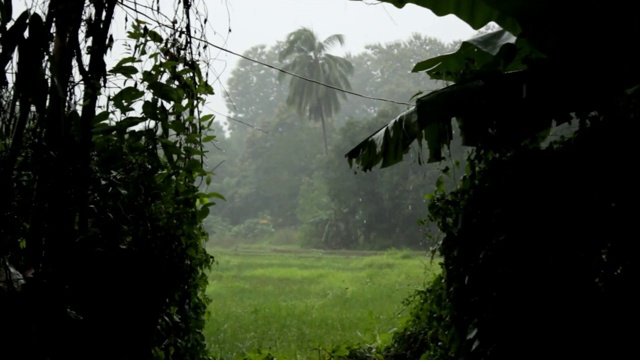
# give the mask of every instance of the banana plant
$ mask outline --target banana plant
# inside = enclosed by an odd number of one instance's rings
[[[410,1],[382,0],[398,7],[411,3],[428,9],[440,16],[454,14],[477,30],[491,22],[497,23],[500,29],[463,42],[456,52],[421,61],[413,67],[413,72],[425,72],[433,78],[445,81],[449,86],[417,98],[414,107],[393,119],[374,134],[370,135],[345,155],[351,165],[367,172],[381,163],[381,167],[388,167],[400,161],[414,142],[420,147],[426,142],[429,162],[440,161],[452,138],[452,120],[458,121],[464,146],[499,148],[510,147],[535,138],[540,140],[553,124],[568,121],[572,114],[584,114],[599,110],[620,93],[640,83],[640,71],[636,65],[639,57],[631,46],[639,28],[629,5],[619,4],[614,5],[599,1],[577,4],[573,7],[559,7],[548,1],[537,2],[496,0],[414,0]],[[595,52],[593,44],[611,44],[617,50],[616,57],[605,51]],[[613,76],[602,76],[598,71],[611,71]]]

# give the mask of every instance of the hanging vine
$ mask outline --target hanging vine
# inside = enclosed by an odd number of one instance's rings
[[[201,224],[218,193],[202,191],[211,183],[211,173],[204,169],[204,143],[215,138],[209,129],[214,116],[201,113],[202,106],[213,91],[201,69],[203,63],[201,45],[192,43],[191,16],[196,11],[189,2],[179,3],[169,22],[157,2],[155,12],[134,1],[54,1],[42,3],[43,16],[33,9],[25,10],[14,21],[12,1],[0,1],[0,81],[3,88],[0,105],[0,254],[0,358],[65,359],[72,358],[121,359],[195,359],[208,358],[202,330],[208,301],[204,293],[207,282],[205,273],[213,259],[202,247],[207,237]],[[113,66],[107,66],[105,56],[115,50],[112,22],[120,10],[129,28],[125,49],[129,52]]]

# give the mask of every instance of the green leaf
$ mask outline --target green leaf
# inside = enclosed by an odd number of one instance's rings
[[[210,208],[208,207],[203,207],[197,210],[197,218],[199,222],[203,221],[208,216],[210,212]]]
[[[180,154],[180,151],[175,141],[163,138],[160,138],[159,141],[166,156],[167,155],[175,155]]]
[[[173,68],[175,68],[179,63],[176,61],[164,61],[161,65],[162,68],[166,70]]]
[[[212,114],[209,114],[201,116],[199,121],[201,122],[205,122],[210,120],[214,118],[214,115]]]
[[[178,120],[173,120],[175,121],[170,121],[168,124],[169,129],[173,130],[174,131],[178,134],[182,134],[185,133],[186,130],[185,125],[184,123]]]
[[[200,144],[200,134],[192,133],[187,136],[185,140],[185,143],[190,144]]]
[[[92,124],[98,124],[103,122],[109,119],[110,113],[109,111],[102,111],[96,115],[92,121]]]
[[[512,34],[504,30],[499,30],[463,42],[460,47],[456,52],[436,57],[417,63],[412,70],[412,72],[426,71],[432,79],[451,81],[458,81],[461,75],[468,72],[480,69],[493,61],[503,48],[507,49],[515,43],[516,39]]]
[[[115,125],[116,128],[122,130],[126,130],[130,128],[140,124],[148,120],[144,117],[128,117],[118,122]]]
[[[138,73],[138,69],[134,66],[128,65],[118,65],[114,67],[108,71],[113,74],[121,74],[128,78],[132,78],[131,74],[132,75]]]
[[[214,95],[214,91],[212,86],[206,82],[204,80],[203,82],[199,82],[197,90],[200,93],[206,95]]]
[[[115,107],[122,112],[127,112],[133,110],[130,105],[135,101],[143,96],[144,92],[134,87],[126,87],[121,89],[117,94],[113,96],[112,101]]]
[[[356,159],[365,172],[382,161],[382,168],[390,166],[402,161],[404,155],[408,149],[408,146],[418,137],[417,133],[421,131],[418,125],[418,113],[414,107],[398,116],[387,125],[370,136],[345,155],[349,160]]]
[[[125,87],[116,94],[113,99],[122,99],[122,101],[129,103],[131,103],[140,98],[144,95],[144,92],[134,87]]]
[[[189,159],[187,162],[186,166],[185,164],[185,169],[195,172],[198,172],[202,170],[202,164],[200,160],[196,159]]]
[[[126,57],[122,59],[117,63],[115,67],[116,67],[131,63],[138,63],[142,61],[136,57],[132,57],[134,56],[130,57]]]
[[[138,31],[128,31],[127,33],[127,37],[134,40],[137,40],[143,37],[142,33]]]
[[[142,81],[147,83],[150,84],[156,82],[160,76],[160,73],[155,71],[153,72],[148,70],[144,70],[142,73]]]
[[[176,160],[174,155],[180,156],[181,152],[177,145],[176,147],[176,142],[164,138],[160,138],[159,141],[165,158],[171,169],[175,169],[183,172],[184,169],[180,168],[176,165]]]
[[[163,38],[160,34],[153,30],[149,30],[147,33],[148,38],[152,41],[156,43],[161,43],[163,42]]]
[[[221,194],[214,192],[209,192],[211,193],[206,193],[202,195],[209,198],[215,198],[226,201],[226,200]]]
[[[204,151],[200,150],[200,149],[189,146],[184,146],[183,149],[187,155],[192,156],[201,156],[205,155]]]
[[[143,113],[146,117],[152,120],[158,120],[158,108],[156,103],[152,101],[146,101],[144,102],[142,107]]]
[[[92,134],[97,135],[103,135],[110,134],[114,132],[116,128],[112,125],[104,123],[99,123],[94,126],[93,126],[91,130]]]
[[[442,148],[449,145],[452,138],[451,118],[464,119],[460,127],[462,137],[467,139],[466,145],[476,146],[481,138],[469,136],[477,133],[478,129],[487,128],[487,120],[485,115],[490,109],[503,108],[506,103],[512,106],[517,101],[523,101],[522,89],[528,87],[535,88],[541,85],[533,85],[526,71],[498,74],[458,83],[430,93],[418,99],[415,107],[403,113],[345,154],[351,166],[354,162],[363,171],[368,171],[381,162],[383,168],[392,165],[402,160],[402,154],[406,153],[413,142],[418,140],[419,145],[422,135],[427,142],[429,153],[429,162],[442,160]],[[521,138],[538,133],[551,124],[551,118],[540,113],[540,120],[536,127],[511,126],[512,129],[525,131],[517,136]],[[548,103],[557,95],[547,92],[539,92],[538,103]],[[551,107],[547,110],[549,116],[553,116],[556,110]],[[529,128],[534,132],[527,135]],[[473,139],[474,143],[469,143],[468,139]]]
[[[148,88],[153,94],[155,96],[165,101],[170,102],[180,102],[179,94],[176,88],[172,86],[166,84],[162,82],[157,81],[149,84]]]
[[[429,152],[429,156],[427,162],[431,163],[440,161],[443,159],[442,150],[444,146],[448,146],[452,138],[452,130],[450,121],[434,121],[428,123],[424,130],[425,135],[425,139],[427,142]]]

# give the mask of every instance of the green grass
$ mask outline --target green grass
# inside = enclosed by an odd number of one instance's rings
[[[380,254],[345,252],[299,251],[290,249],[285,251],[270,251],[265,248],[251,251],[213,250],[217,262],[211,273],[208,294],[212,299],[210,314],[205,330],[205,336],[214,356],[219,359],[236,359],[260,349],[292,359],[318,358],[318,348],[327,349],[336,345],[362,343],[383,343],[389,340],[392,332],[399,327],[406,313],[401,302],[415,289],[424,285],[425,280],[431,278],[438,267],[423,254],[401,251],[391,251]]]

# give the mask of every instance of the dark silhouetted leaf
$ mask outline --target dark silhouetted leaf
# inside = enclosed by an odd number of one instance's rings
[[[176,102],[178,98],[178,94],[177,89],[173,87],[164,83],[156,81],[149,84],[148,86],[149,90],[153,93],[153,95],[165,101],[170,102]]]
[[[393,0],[383,0],[381,1],[391,3],[398,7],[403,7],[408,3],[412,3],[416,5],[424,7],[430,10],[438,16],[455,15],[475,29],[478,29],[491,22],[495,22],[503,28],[514,34],[520,34],[520,26],[514,18],[508,15],[512,13],[512,9],[523,2],[523,0],[513,1],[514,5],[504,1],[462,0]]]
[[[156,43],[161,43],[163,42],[163,38],[160,34],[153,30],[149,30],[147,33],[148,36],[150,40]]]
[[[134,66],[128,65],[120,65],[113,67],[109,72],[113,74],[121,74],[128,78],[131,78],[131,75],[138,73],[138,69]]]

